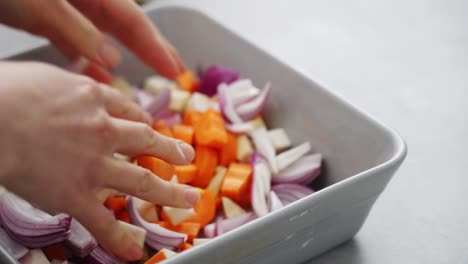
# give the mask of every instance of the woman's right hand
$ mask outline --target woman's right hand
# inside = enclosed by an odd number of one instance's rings
[[[155,132],[150,126],[151,118],[138,107],[115,90],[86,77],[67,72],[56,67],[40,63],[23,62],[19,63],[7,62],[0,62],[0,147],[0,183],[27,200],[47,209],[67,213],[73,216],[87,228],[103,246],[110,249],[117,255],[129,260],[135,260],[141,257],[142,251],[129,233],[118,228],[117,222],[112,215],[96,198],[97,191],[105,187],[109,187],[151,202],[178,207],[192,207],[200,197],[198,191],[183,185],[169,183],[154,175],[149,171],[130,163],[114,158],[113,153],[122,153],[130,156],[147,154],[158,157],[174,164],[186,164],[191,162],[194,156],[192,147],[180,141],[169,138]]]

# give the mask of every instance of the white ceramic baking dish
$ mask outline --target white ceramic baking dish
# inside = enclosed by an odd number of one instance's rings
[[[319,191],[278,211],[256,220],[200,246],[169,259],[169,263],[296,263],[312,258],[352,238],[363,224],[372,206],[404,159],[407,147],[399,135],[332,92],[315,82],[305,74],[279,60],[243,38],[209,15],[188,6],[154,3],[146,6],[147,13],[179,51],[186,64],[193,69],[217,63],[239,70],[243,76],[249,77],[259,86],[270,80],[272,84],[272,95],[265,112],[265,117],[269,127],[284,127],[295,143],[310,141],[314,151],[323,153],[325,160],[325,169],[321,178],[313,187]],[[117,74],[124,76],[133,82],[140,82],[154,72],[126,52],[122,66],[117,69]],[[10,59],[31,59],[45,61],[64,66],[66,61],[49,45],[10,57]]]

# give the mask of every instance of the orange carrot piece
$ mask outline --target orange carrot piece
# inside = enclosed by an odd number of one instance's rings
[[[185,72],[176,77],[176,81],[180,87],[184,90],[189,92],[193,92],[197,90],[199,85],[199,84],[195,76],[191,71],[187,70]]]
[[[175,174],[177,175],[178,181],[179,183],[184,184],[192,182],[195,178],[198,170],[196,165],[192,164],[188,164],[190,165],[174,166],[175,170]]]
[[[107,198],[104,204],[105,206],[113,211],[115,215],[122,211],[122,210],[126,210],[127,206],[127,201],[125,197],[121,196],[116,196]]]
[[[144,263],[145,264],[155,264],[163,261],[167,259],[168,258],[165,253],[164,251],[159,251]]]
[[[235,136],[231,133],[227,133],[227,144],[221,149],[220,154],[220,165],[227,167],[228,167],[230,163],[235,162],[237,159],[237,141],[236,136]]]
[[[191,111],[187,111],[184,116],[183,123],[185,125],[192,126],[198,122],[201,118],[202,117],[202,113],[194,110],[189,110]]]
[[[124,222],[129,223],[131,223],[131,221],[129,213],[127,210],[123,210],[119,212],[116,215],[116,219],[117,219]]]
[[[196,214],[183,222],[191,222],[200,223],[200,228],[202,228],[208,224],[214,219],[216,211],[216,200],[214,196],[209,189],[201,191],[201,195],[200,199],[194,208]]]
[[[54,259],[61,260],[63,261],[68,259],[69,253],[67,249],[63,244],[64,243],[57,243],[42,248],[42,250],[45,255],[49,261],[54,260]]]
[[[154,173],[156,175],[165,180],[170,181],[172,178],[174,174],[174,166],[160,159],[154,157],[148,156],[140,156],[136,159],[138,165],[147,169]]]
[[[159,133],[169,137],[173,137],[172,131],[171,130],[165,121],[161,119],[155,122],[152,127],[155,131],[159,132]]]
[[[181,251],[184,251],[189,249],[193,247],[193,245],[189,243],[184,243],[182,247]]]
[[[220,189],[221,195],[225,196],[232,199],[236,202],[241,204],[245,204],[246,196],[248,196],[250,192],[251,187],[252,169],[251,165],[243,163],[231,163],[224,177],[223,182]]]
[[[175,124],[172,129],[173,137],[177,139],[179,139],[191,145],[193,141],[194,131],[193,127],[185,125],[183,125]]]
[[[191,185],[201,188],[206,188],[211,180],[215,173],[216,166],[218,165],[218,155],[217,151],[211,148],[197,145],[195,149],[195,157],[194,162],[198,170],[195,179],[192,180]]]
[[[193,239],[197,237],[201,229],[201,227],[200,223],[196,222],[183,222],[176,226],[172,225],[169,221],[165,220],[166,221],[161,221],[155,222],[160,225],[160,226],[175,232],[183,233],[188,235],[187,239],[188,243],[192,243]],[[161,216],[161,218],[166,218],[162,216]]]
[[[219,149],[223,148],[228,142],[228,137],[227,132],[224,126],[224,121],[220,113],[211,109],[203,113],[201,118],[198,122],[194,124],[195,135],[195,139],[197,144],[214,148]]]

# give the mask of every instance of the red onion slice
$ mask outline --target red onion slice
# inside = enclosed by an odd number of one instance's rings
[[[277,195],[280,200],[285,206],[295,201],[314,193],[314,190],[311,189],[303,185],[291,183],[283,183],[281,184],[274,185],[273,184],[272,189]]]
[[[230,124],[226,123],[225,126],[226,129],[231,132],[237,134],[241,134],[249,132],[251,132],[254,128],[251,123],[240,123]]]
[[[251,201],[252,207],[255,213],[258,217],[262,217],[268,213],[267,199],[267,195],[269,192],[266,187],[266,185],[270,186],[270,182],[271,174],[268,168],[267,164],[265,160],[262,156],[257,153],[253,153],[252,160],[251,164],[253,168],[253,175],[251,193]]]
[[[255,98],[259,95],[260,91],[260,89],[256,88],[249,79],[244,79],[231,83],[229,86],[229,95],[231,96],[234,106],[236,107]]]
[[[271,190],[268,201],[269,203],[269,211],[271,212],[276,211],[280,209],[284,206],[281,201],[273,190],[272,192]]]
[[[171,93],[169,89],[161,89],[157,95],[158,96],[153,96],[142,90],[138,89],[137,97],[143,109],[144,109],[152,116],[153,120],[157,120],[168,111],[170,101],[171,97]]]
[[[64,214],[60,214],[53,216],[36,208],[21,198],[12,193],[8,192],[0,196],[0,217],[2,221],[2,225],[9,236],[20,244],[24,246],[33,248],[47,246],[59,242],[64,241],[70,233],[70,229],[71,217]]]
[[[204,236],[207,238],[211,238],[215,237],[215,236],[216,223],[212,223],[207,225],[204,227]]]
[[[71,231],[66,243],[70,246],[74,253],[81,257],[88,255],[91,251],[95,249],[97,245],[97,243],[93,236],[75,219],[73,219],[70,227]]]
[[[26,255],[29,251],[27,248],[19,244],[15,241],[11,239],[5,231],[4,229],[0,228],[0,246],[3,248],[8,251],[8,253],[16,259],[19,259]]]
[[[317,178],[321,171],[322,155],[318,153],[302,157],[281,171],[277,174],[273,175],[272,179],[274,183],[296,183],[306,185],[310,183]]]
[[[267,159],[271,170],[274,174],[278,172],[277,160],[275,156],[275,151],[273,145],[270,140],[267,130],[264,128],[260,128],[253,130],[250,134],[250,135],[255,145],[257,151]]]
[[[218,65],[214,65],[206,69],[201,76],[200,81],[200,87],[199,92],[200,92],[209,96],[216,94],[218,85],[222,83],[229,84],[235,81],[239,78],[239,73],[230,68],[225,67]]]
[[[90,253],[85,259],[86,263],[93,264],[125,264],[126,262],[106,250],[99,245],[93,250]]]
[[[309,152],[311,148],[309,142],[306,142],[302,144],[283,152],[279,154],[276,158],[279,172],[280,171],[284,169],[299,159],[303,156],[308,152]]]
[[[187,239],[187,235],[169,230],[164,228],[157,224],[148,222],[143,219],[139,214],[133,197],[129,197],[128,202],[128,208],[130,216],[132,223],[140,227],[141,227],[147,231],[146,239],[145,240],[148,245],[155,249],[159,250],[163,248],[173,249],[181,247]]]
[[[234,108],[234,106],[231,98],[228,92],[229,87],[225,84],[220,84],[218,87],[218,96],[219,104],[221,112],[226,120],[233,124],[238,123],[243,123],[243,121],[239,116]]]
[[[245,121],[247,121],[255,118],[263,109],[269,96],[271,89],[271,84],[267,83],[258,96],[250,101],[244,103],[239,105],[235,109],[238,115]]]
[[[217,236],[222,235],[224,233],[223,224],[222,226],[223,218],[224,217],[218,216],[215,222],[216,223],[215,232],[214,232],[216,237]]]
[[[256,219],[256,215],[252,212],[249,212],[242,215],[233,218],[227,219],[224,220],[219,223],[222,227],[223,233],[226,233],[236,228],[253,220]]]

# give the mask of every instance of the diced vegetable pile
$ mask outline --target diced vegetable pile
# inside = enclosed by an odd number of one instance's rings
[[[153,127],[157,132],[193,145],[196,157],[191,165],[175,166],[155,157],[147,156],[131,157],[115,154],[119,158],[133,162],[153,172],[156,176],[168,181],[190,185],[200,189],[200,200],[193,208],[183,209],[158,205],[108,189],[101,191],[97,196],[125,228],[132,228],[146,245],[145,258],[139,262],[148,264],[157,263],[210,240],[258,218],[262,217],[312,193],[308,185],[320,174],[322,157],[320,153],[310,154],[311,147],[308,142],[292,146],[286,130],[280,128],[268,129],[262,117],[263,111],[272,89],[268,82],[263,89],[257,89],[249,79],[241,79],[239,73],[231,69],[216,65],[208,68],[201,75],[199,80],[189,71],[179,76],[175,82],[156,76],[146,78],[141,89],[120,78],[115,79],[113,86],[131,99],[139,103],[155,120]],[[99,245],[87,230],[68,215],[63,214],[51,215],[33,206],[10,192],[6,192],[0,198],[0,216],[2,224],[0,231],[0,242],[12,255],[23,263],[37,263],[41,260],[62,263],[68,261],[90,263],[125,263]]]

